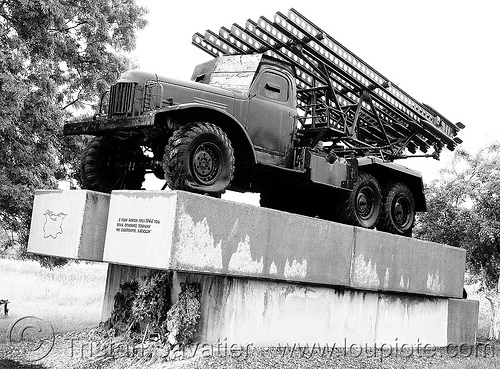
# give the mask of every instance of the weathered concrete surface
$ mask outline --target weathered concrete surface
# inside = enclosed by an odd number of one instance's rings
[[[148,267],[208,273],[246,276],[348,286],[353,240],[353,227],[311,218],[222,200],[180,191],[141,192],[137,191],[114,191],[112,195],[108,223],[108,231],[104,255],[104,261]],[[146,226],[147,233],[138,230]]]
[[[444,346],[451,342],[475,344],[475,334],[470,334],[477,326],[478,309],[461,309],[462,313],[457,314],[457,307],[478,305],[472,301],[399,294],[389,294],[373,291],[348,290],[340,288],[259,279],[178,272],[173,273],[171,295],[173,303],[178,297],[180,282],[196,283],[201,289],[201,317],[195,338],[199,343],[212,343],[223,342],[240,345],[269,346],[301,344],[317,344],[341,347],[355,345],[355,347],[390,345],[394,348],[406,344],[415,348],[427,345]],[[113,296],[119,285],[131,276],[144,273],[145,269],[110,264],[107,285],[114,285],[114,293],[107,291],[106,296]],[[108,318],[110,309],[103,308],[103,320]],[[104,303],[111,307],[113,300],[108,297]]]
[[[450,343],[454,343],[460,346],[460,344],[465,343],[475,342],[478,324],[479,306],[479,301],[459,299],[449,299],[448,308],[448,339]]]
[[[110,264],[108,266],[107,277],[103,302],[103,307],[101,317],[102,322],[106,321],[111,315],[112,310],[114,306],[114,298],[116,294],[120,289],[120,284],[127,282],[134,281],[132,280],[140,281],[141,277],[145,276],[149,270],[147,269],[130,266],[126,266]]]
[[[390,291],[448,297],[461,297],[465,267],[465,251],[455,248],[298,215],[231,202],[181,191],[113,191],[111,201],[104,258],[107,262],[156,268],[223,275],[242,276],[349,287],[365,290]]]
[[[355,344],[372,346],[385,344],[394,346],[406,343],[415,345],[419,343],[443,346],[447,345],[447,299],[412,296],[397,297],[375,292],[336,289],[332,287],[310,286],[282,282],[204,275],[178,273],[174,283],[183,281],[200,284],[202,297],[202,316],[198,331],[197,342],[216,342],[227,337],[227,342],[242,344],[248,342],[258,346],[272,346],[289,343],[320,343],[341,346]]]
[[[28,251],[39,254],[94,261],[102,261],[106,231],[110,195],[86,190],[59,191],[55,190],[36,191],[34,201],[28,246]]]
[[[393,342],[397,337],[397,342],[401,344],[406,343],[417,344],[419,341],[424,347],[426,343],[442,346],[447,342],[447,329],[448,299],[399,294],[379,294],[376,337],[376,342]]]
[[[456,297],[462,297],[465,268],[465,250],[457,248],[425,241],[392,235],[361,228],[356,228],[353,255],[350,286],[365,290],[378,290],[416,293],[430,295]]]

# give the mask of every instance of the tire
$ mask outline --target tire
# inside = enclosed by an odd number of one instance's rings
[[[176,130],[165,147],[165,154],[163,158],[163,166],[166,180],[169,188],[207,194],[218,197],[228,188],[233,177],[235,157],[233,148],[226,134],[216,125],[207,122],[189,123]]]
[[[379,223],[377,228],[385,232],[411,237],[415,219],[415,205],[413,196],[410,190],[405,184],[399,183],[392,183],[384,186],[383,193],[382,211]]]
[[[141,188],[145,178],[145,169],[142,164],[144,156],[138,143],[122,141],[112,137],[97,137],[91,141],[82,155],[80,169],[80,176],[82,188],[102,192],[109,193],[113,190],[124,189],[136,190]]]
[[[377,222],[380,213],[382,200],[381,189],[376,179],[370,174],[363,172],[359,172],[358,177],[353,187],[353,191],[343,196],[346,197],[341,201],[339,217],[342,223],[368,228],[374,228]]]

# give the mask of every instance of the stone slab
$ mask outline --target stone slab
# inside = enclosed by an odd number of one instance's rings
[[[448,334],[449,342],[459,346],[463,343],[475,342],[478,325],[479,305],[479,301],[462,299],[449,299],[448,308]]]
[[[104,257],[107,262],[181,271],[222,275],[240,276],[349,287],[357,289],[411,293],[447,297],[461,297],[465,267],[465,250],[423,241],[274,210],[217,199],[181,191],[114,191],[112,195]]]
[[[111,198],[104,258],[107,262],[145,267],[216,274],[287,280],[301,282],[342,285],[348,286],[353,242],[353,227],[298,215],[222,200],[181,191],[114,191]]]
[[[181,273],[177,273],[174,282],[196,283],[201,289],[202,315],[196,341],[214,343],[223,339],[235,343],[251,342],[257,346],[273,346],[297,343],[303,345],[317,343],[334,345],[341,347],[353,345],[371,346],[406,344],[415,346],[420,343],[444,347],[447,343],[447,328],[448,300],[443,298],[432,298],[417,296],[396,296],[375,292],[339,289],[334,287],[309,286],[284,282]]]
[[[366,290],[379,290],[399,292],[407,292],[430,295],[462,298],[464,280],[466,252],[462,249],[434,243],[375,231],[356,227],[351,274],[350,287]]]
[[[61,191],[57,190],[40,190],[35,192],[28,247],[28,251],[38,254],[93,261],[102,261],[106,231],[110,195],[86,190]]]
[[[251,343],[257,346],[273,346],[295,343],[324,343],[340,345],[346,340],[353,343],[363,343],[368,342],[372,345],[376,336],[376,325],[378,298],[377,294],[359,291],[344,291],[339,289],[282,282],[231,277],[177,273],[173,284],[183,282],[200,285],[202,312],[195,341],[213,343],[223,339],[233,343]]]
[[[201,293],[201,316],[194,342],[213,344],[220,342],[239,345],[270,346],[314,345],[344,347],[371,347],[375,345],[396,348],[404,345],[408,348],[440,347],[457,342],[457,336],[462,344],[475,345],[475,335],[468,334],[477,328],[478,310],[470,307],[478,304],[472,301],[404,294],[389,294],[381,292],[353,290],[327,286],[309,285],[261,279],[178,272],[173,272],[171,291],[172,302],[176,302],[181,283],[193,283],[199,286]],[[145,269],[116,265],[109,265],[108,282],[117,292],[118,279],[122,282],[134,275],[144,273]],[[104,304],[112,305],[112,299],[107,299]]]

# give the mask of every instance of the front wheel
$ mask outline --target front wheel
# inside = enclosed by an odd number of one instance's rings
[[[393,183],[383,187],[383,198],[382,213],[380,221],[377,227],[380,230],[391,233],[411,237],[415,219],[415,205],[413,196],[410,190],[405,184],[399,183]]]
[[[357,180],[353,187],[352,192],[345,196],[344,200],[341,205],[340,214],[341,221],[344,223],[367,228],[374,228],[380,213],[382,196],[380,187],[376,179],[370,174],[363,172],[359,172]]]
[[[228,188],[233,177],[235,160],[233,148],[226,134],[216,125],[206,122],[188,124],[175,131],[165,148],[165,154],[163,160],[163,166],[166,180],[169,188],[208,194],[214,196],[219,196]]]
[[[140,189],[145,178],[145,157],[138,142],[127,140],[120,140],[114,137],[103,136],[94,138],[87,147],[82,156],[80,168],[80,176],[82,188],[101,192],[110,193],[112,190],[125,189],[135,190]]]

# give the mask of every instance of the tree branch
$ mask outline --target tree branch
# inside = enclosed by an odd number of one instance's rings
[[[80,96],[83,91],[83,88],[81,88],[78,93],[76,98],[61,108],[61,110],[64,110],[71,106],[75,104],[80,100]]]
[[[50,28],[47,30],[51,31],[62,32],[66,32],[76,28],[80,26],[89,23],[86,21],[82,21],[77,23],[73,26],[65,28]]]

